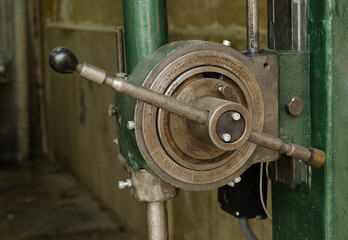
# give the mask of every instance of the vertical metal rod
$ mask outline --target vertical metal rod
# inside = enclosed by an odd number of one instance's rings
[[[168,240],[168,221],[167,214],[166,201],[157,201],[153,202],[146,202],[146,216],[147,226],[148,236],[148,240]]]
[[[247,2],[247,51],[253,54],[257,53],[259,50],[259,23],[258,4],[258,0],[246,0]]]
[[[117,61],[118,69],[117,71],[121,73],[125,73],[124,58],[124,50],[123,33],[123,28],[121,27],[117,27],[115,28],[116,36],[116,43]]]

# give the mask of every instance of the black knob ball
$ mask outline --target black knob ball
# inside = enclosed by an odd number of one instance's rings
[[[49,63],[51,67],[51,68],[60,73],[61,73],[65,74],[74,72],[78,64],[78,60],[74,54],[70,51],[70,49],[63,47],[56,47],[51,53],[49,57]]]

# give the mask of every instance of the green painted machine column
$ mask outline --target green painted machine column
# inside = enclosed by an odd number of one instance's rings
[[[123,16],[124,20],[125,42],[126,51],[127,73],[130,74],[134,68],[142,59],[155,50],[168,42],[167,12],[166,7],[166,0],[123,0]]]
[[[273,201],[273,239],[311,239],[315,240],[324,239],[328,240],[335,239],[348,239],[348,189],[347,185],[348,179],[348,84],[348,28],[348,1],[340,0],[335,1],[329,0],[309,0],[308,17],[308,43],[310,55],[311,120],[311,132],[312,146],[324,150],[327,155],[327,161],[323,168],[319,169],[310,168],[309,185],[302,185],[294,189],[279,183],[272,183]]]
[[[132,72],[139,62],[151,53],[168,42],[168,34],[167,19],[166,0],[123,0],[123,13],[125,38],[126,64],[128,76],[127,80],[132,81],[141,86],[144,79],[140,78],[132,78]],[[136,100],[126,96],[115,93],[115,105],[118,113],[116,122],[118,138],[123,140],[119,142],[120,151],[123,156],[131,167],[138,169],[146,167],[146,163],[139,150],[136,140],[134,130],[129,130],[127,126],[129,121],[134,121],[134,116]]]

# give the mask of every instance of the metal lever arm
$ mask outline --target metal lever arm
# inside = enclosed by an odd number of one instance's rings
[[[145,88],[134,84],[121,78],[114,78],[106,75],[106,71],[85,63],[79,65],[77,58],[69,49],[60,47],[53,50],[49,59],[50,66],[56,71],[62,73],[70,73],[74,71],[78,72],[81,77],[99,84],[104,84],[112,88],[117,92],[176,114],[187,118],[193,121],[203,124],[209,120],[209,113],[206,111],[177,100],[176,99]],[[314,167],[320,167],[325,163],[326,157],[325,153],[321,150],[310,148],[306,148],[290,143],[291,144],[286,144],[278,138],[258,131],[252,130],[248,140],[249,141],[267,148],[277,151],[282,151],[287,155],[297,158]]]

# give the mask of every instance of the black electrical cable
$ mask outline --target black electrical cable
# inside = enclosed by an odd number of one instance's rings
[[[240,227],[244,236],[246,239],[247,240],[257,240],[256,236],[254,234],[251,229],[247,218],[243,217],[238,219],[240,220],[239,221]]]

